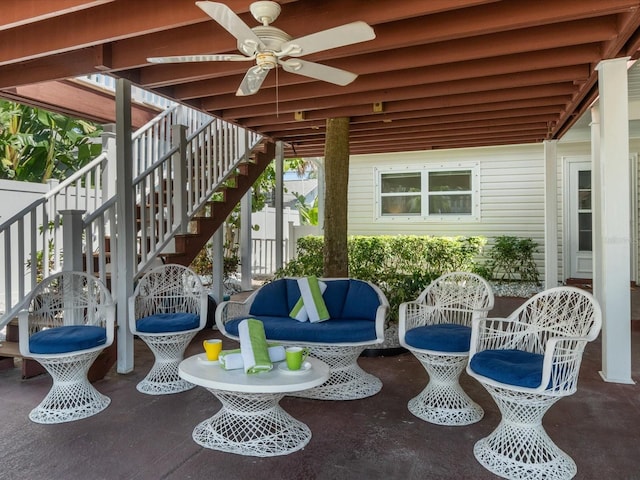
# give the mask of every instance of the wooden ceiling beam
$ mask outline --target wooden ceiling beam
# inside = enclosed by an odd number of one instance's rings
[[[502,86],[503,90],[496,88],[482,88],[482,83],[470,82],[463,82],[448,90],[448,84],[428,85],[364,92],[358,94],[325,96],[312,100],[286,102],[276,101],[275,95],[272,104],[251,106],[222,110],[222,117],[226,119],[238,119],[247,118],[258,115],[269,115],[277,112],[281,114],[302,111],[308,116],[318,111],[324,115],[323,110],[340,108],[347,110],[352,107],[365,105],[369,107],[369,112],[373,114],[373,103],[381,102],[389,108],[393,102],[433,98],[435,102],[443,100],[449,102],[454,101],[467,95],[478,95],[488,101],[501,101],[494,98],[507,94],[506,90],[532,90],[536,89],[547,92],[551,95],[572,94],[575,90],[575,85],[569,81],[546,85],[529,84],[512,87],[507,78],[494,77]],[[216,107],[204,101],[202,105],[207,111],[218,112]]]
[[[92,8],[104,4],[113,2],[115,0],[96,0],[92,1],[82,0],[56,0],[55,2],[38,0],[3,0],[2,5],[2,14],[0,17],[0,31],[18,27],[19,26],[39,22],[56,16],[69,14],[80,10]]]
[[[373,113],[371,109],[366,107],[365,111],[350,116],[352,124],[358,123],[381,122],[385,120],[394,121],[400,119],[459,115],[464,116],[471,114],[486,112],[491,112],[495,110],[510,110],[517,111],[521,109],[530,109],[538,107],[548,107],[561,111],[564,104],[570,96],[563,95],[552,97],[537,97],[521,99],[510,99],[505,102],[495,102],[473,103],[458,105],[448,105],[441,107],[431,107],[431,100],[416,99],[412,104],[403,103],[404,109],[387,110],[381,113]],[[277,125],[287,125],[291,123],[300,124],[307,122],[325,122],[324,118],[309,118],[301,122],[296,120],[293,115],[286,116],[275,115],[248,119],[242,122],[250,128],[272,130]]]
[[[209,110],[223,110],[247,108],[255,109],[259,105],[272,105],[275,99],[282,104],[295,102],[298,112],[335,104],[334,94],[341,96],[349,95],[351,104],[368,103],[390,101],[396,99],[448,95],[467,92],[482,91],[505,88],[580,81],[585,82],[591,73],[590,65],[573,65],[552,69],[536,70],[491,76],[476,77],[474,71],[470,70],[464,79],[435,82],[430,69],[421,69],[366,75],[359,78],[357,82],[341,88],[322,82],[292,86],[283,90],[276,95],[274,91],[266,89],[256,98],[231,95],[220,96],[203,101],[203,106]]]

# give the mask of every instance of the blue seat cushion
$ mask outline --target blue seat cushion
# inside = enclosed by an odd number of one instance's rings
[[[406,332],[405,337],[405,342],[409,345],[416,348],[444,352],[468,352],[470,344],[471,328],[463,325],[447,323],[446,324],[428,325],[414,328]]]
[[[29,348],[32,353],[45,354],[54,354],[71,352],[93,348],[102,345],[106,343],[106,329],[98,326],[82,325],[73,325],[51,328],[40,331],[32,335],[29,340]]]
[[[511,349],[505,350],[487,350],[479,352],[472,357],[470,363],[470,368],[475,372],[483,376],[505,384],[522,387],[531,388],[536,388],[540,386],[542,379],[542,372],[544,355],[540,354]]]
[[[332,319],[320,323],[299,322],[288,317],[264,316],[252,316],[263,322],[267,339],[274,341],[291,341],[325,343],[351,343],[371,341],[376,340],[375,322],[359,319]],[[238,337],[238,325],[246,316],[226,322],[225,327],[228,333],[234,336]]]
[[[148,333],[166,333],[190,330],[198,328],[200,324],[200,319],[199,315],[192,313],[179,312],[175,313],[160,313],[138,319],[136,322],[136,328],[139,332]]]

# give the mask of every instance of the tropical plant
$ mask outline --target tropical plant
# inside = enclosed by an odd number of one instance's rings
[[[40,109],[8,101],[0,100],[0,178],[43,183],[52,178],[63,179],[79,169],[100,153],[101,143],[93,143],[93,139],[100,136],[102,130],[100,126],[84,120],[75,119]]]

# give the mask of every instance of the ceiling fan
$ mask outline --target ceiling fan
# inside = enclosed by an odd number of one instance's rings
[[[196,5],[237,39],[237,48],[242,54],[193,55],[160,57],[151,57],[146,60],[152,63],[203,62],[210,61],[255,61],[255,66],[249,68],[235,95],[242,96],[255,94],[259,90],[269,71],[280,66],[286,71],[342,86],[349,84],[356,79],[357,74],[333,67],[299,59],[299,57],[318,52],[374,39],[376,34],[369,25],[360,21],[350,23],[294,39],[285,32],[271,25],[282,11],[280,5],[272,1],[258,1],[250,4],[250,10],[255,19],[263,25],[252,28],[246,25],[231,8],[224,4],[210,1],[196,1]]]

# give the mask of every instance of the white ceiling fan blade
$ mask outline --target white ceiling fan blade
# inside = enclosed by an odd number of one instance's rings
[[[151,57],[147,58],[147,62],[160,64],[165,63],[173,63],[196,62],[223,61],[243,61],[252,60],[255,58],[242,55],[232,54],[217,54],[215,55],[190,55],[178,56],[156,57]]]
[[[344,86],[354,81],[358,75],[351,72],[320,64],[299,59],[288,59],[279,62],[285,71],[292,73],[298,74],[338,85]]]
[[[237,96],[247,96],[257,93],[269,72],[270,71],[259,66],[254,66],[247,71],[236,93]]]
[[[196,5],[238,40],[238,44],[242,52],[250,56],[254,54],[259,46],[264,49],[264,46],[258,37],[235,12],[226,5],[221,3],[208,1],[196,1]]]
[[[357,43],[371,40],[375,38],[375,32],[369,25],[362,21],[359,21],[322,31],[285,42],[280,49],[288,56],[297,57]]]

